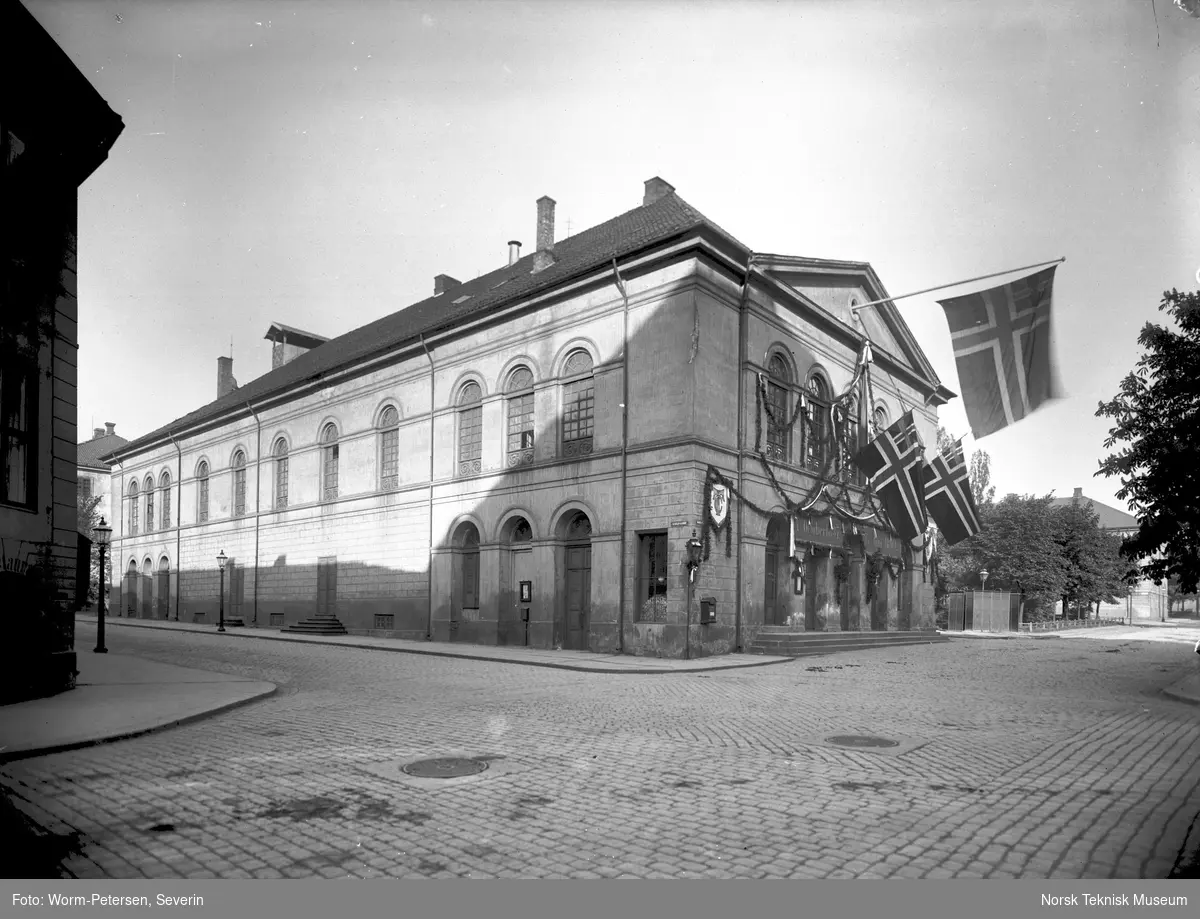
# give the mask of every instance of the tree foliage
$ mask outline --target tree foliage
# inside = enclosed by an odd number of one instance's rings
[[[89,498],[78,495],[78,531],[90,539],[94,540],[93,531],[101,519],[97,509],[103,496],[93,496]],[[91,548],[90,574],[87,598],[89,604],[95,603],[99,588],[99,549],[93,540]],[[106,595],[112,585],[112,564],[111,553],[107,553],[105,560]]]
[[[1200,439],[1194,435],[1200,428],[1200,293],[1182,293],[1174,290],[1165,293],[1159,307],[1177,322],[1179,332],[1147,322],[1137,339],[1145,351],[1134,370],[1122,380],[1118,393],[1111,401],[1099,403],[1096,416],[1114,419],[1104,449],[1125,445],[1102,461],[1096,475],[1119,476],[1122,486],[1116,496],[1129,503],[1140,523],[1138,534],[1126,540],[1122,550],[1126,557],[1140,562],[1145,575],[1158,581],[1175,577],[1184,591],[1195,592],[1200,586]]]

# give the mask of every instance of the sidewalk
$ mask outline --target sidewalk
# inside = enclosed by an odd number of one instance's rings
[[[318,636],[281,632],[276,628],[228,627],[223,636],[231,640],[250,639],[293,642],[429,655],[600,673],[632,673],[639,674],[708,671],[754,667],[790,662],[795,658],[759,655],[731,654],[688,660],[609,654],[597,654],[592,652],[420,641],[352,635],[342,636]],[[142,628],[218,634],[214,624],[200,624],[160,620],[144,620],[106,617],[106,628]],[[95,625],[95,615],[76,615],[76,623]]]
[[[77,644],[79,672],[75,689],[49,697],[0,707],[0,762],[52,753],[140,735],[196,720],[270,695],[276,691],[276,684],[165,664],[126,655],[94,653],[88,641]]]

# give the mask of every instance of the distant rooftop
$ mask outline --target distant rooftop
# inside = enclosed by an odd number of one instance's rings
[[[308,348],[313,348],[328,341],[328,338],[323,336],[280,323],[274,321],[263,338],[273,341],[284,339],[289,343]]]
[[[1081,505],[1091,504],[1094,511],[1098,516],[1100,529],[1111,530],[1136,530],[1139,526],[1137,519],[1130,514],[1104,504],[1096,500],[1083,495],[1081,488],[1074,488],[1074,494],[1070,497],[1054,498],[1051,503],[1054,507],[1062,507],[1077,503]]]

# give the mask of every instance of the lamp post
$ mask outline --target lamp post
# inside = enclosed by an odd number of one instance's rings
[[[108,527],[103,516],[99,523],[93,530],[94,539],[99,551],[99,589],[98,594],[97,643],[93,653],[108,653],[105,644],[105,561],[106,551],[111,538],[112,528]]]
[[[979,573],[981,580],[981,590],[986,590],[986,582],[989,576],[989,572],[986,568],[982,568]]]
[[[217,561],[220,572],[220,594],[219,617],[219,623],[218,632],[225,632],[223,616],[224,609],[223,598],[224,571],[227,558],[222,549],[217,557]]]
[[[700,565],[703,546],[702,542],[696,537],[696,532],[693,528],[691,538],[686,542],[687,558],[687,566],[689,570],[686,603],[685,659],[690,659],[690,614],[692,603],[692,592],[695,571]]]

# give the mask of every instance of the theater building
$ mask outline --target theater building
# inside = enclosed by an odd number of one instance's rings
[[[852,314],[851,306],[888,296],[869,263],[757,254],[684,201],[666,181],[647,180],[639,206],[593,228],[556,242],[553,199],[537,201],[536,246],[526,255],[514,240],[501,267],[465,283],[440,273],[430,297],[332,340],[275,322],[269,327],[273,370],[237,387],[229,358],[219,359],[217,398],[113,454],[114,557],[125,570],[121,614],[215,622],[221,581],[216,558],[224,552],[224,613],[254,627],[670,656],[701,656],[748,649],[764,626],[802,631],[931,630],[933,603],[920,552],[890,536],[847,458],[872,428],[912,408],[925,443],[935,444],[936,408],[950,397],[891,303]],[[692,537],[708,549],[694,571],[687,565]],[[870,373],[860,372],[865,340],[871,343]]]

